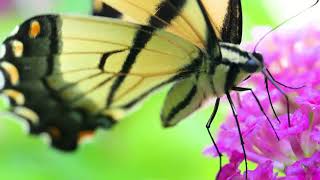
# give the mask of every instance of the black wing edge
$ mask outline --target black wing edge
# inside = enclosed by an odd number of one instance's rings
[[[94,115],[81,109],[76,109],[72,107],[66,102],[59,98],[55,91],[51,89],[47,82],[46,78],[52,74],[54,68],[58,68],[57,60],[61,51],[63,44],[61,40],[61,31],[62,21],[60,15],[43,15],[31,18],[25,21],[19,26],[19,30],[14,34],[6,38],[3,43],[6,50],[4,55],[0,58],[0,63],[10,64],[19,73],[13,73],[12,68],[2,67],[0,69],[5,79],[5,86],[0,92],[4,96],[9,98],[11,106],[11,111],[24,119],[28,122],[30,134],[37,135],[45,133],[50,136],[52,146],[60,150],[67,151],[71,151],[76,150],[79,142],[83,137],[94,132],[99,127],[110,129],[116,121],[111,117],[96,114]],[[12,90],[17,93],[26,100],[22,103],[18,101],[17,95],[12,95],[6,94],[6,90]],[[22,46],[22,54],[17,56],[16,52],[21,50],[15,50],[13,40],[20,46]],[[12,77],[19,78],[18,83],[12,83]],[[35,31],[29,31],[33,27]],[[33,116],[29,116],[32,111]]]
[[[100,0],[93,0],[93,6],[92,15],[97,16],[106,17],[115,18],[119,18],[119,20],[122,16],[122,13],[110,6]]]
[[[225,17],[221,34],[222,41],[236,44],[240,44],[241,43],[242,35],[242,13],[241,0],[229,0],[229,3],[227,13]]]

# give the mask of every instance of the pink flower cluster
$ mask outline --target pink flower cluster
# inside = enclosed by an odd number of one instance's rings
[[[5,14],[3,13],[8,11],[8,10],[12,5],[11,1],[9,0],[0,0],[0,15],[3,14]]]
[[[257,50],[263,54],[266,65],[277,80],[289,86],[296,87],[304,85],[305,87],[295,90],[283,88],[290,98],[290,110],[291,126],[288,125],[285,100],[278,90],[270,84],[269,86],[271,98],[280,120],[280,124],[273,114],[270,105],[264,81],[261,75],[253,76],[249,81],[250,84],[255,84],[255,91],[261,103],[271,120],[280,140],[278,141],[273,130],[265,117],[259,109],[256,102],[250,93],[246,94],[242,97],[241,106],[237,108],[238,112],[240,124],[247,154],[248,160],[258,165],[256,169],[247,173],[249,179],[320,179],[320,27],[310,25],[299,30],[289,29],[289,30],[273,32],[271,36],[264,40]],[[238,169],[239,164],[243,161],[243,156],[238,133],[234,118],[231,114],[220,128],[218,135],[218,149],[229,157],[229,163],[222,168],[219,179],[244,179],[245,177]],[[205,150],[206,154],[217,155],[213,146]],[[248,45],[250,50],[255,45]],[[275,173],[274,169],[282,173]]]

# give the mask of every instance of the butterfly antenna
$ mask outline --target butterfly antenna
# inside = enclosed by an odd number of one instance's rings
[[[254,48],[253,52],[256,52],[257,47],[258,47],[265,38],[274,31],[276,30],[284,24],[290,21],[298,16],[302,14],[311,8],[312,8],[316,5],[317,5],[320,0],[315,1],[311,6],[310,6],[304,9],[295,15],[285,20],[275,27],[271,29],[271,30],[262,36],[258,41]]]

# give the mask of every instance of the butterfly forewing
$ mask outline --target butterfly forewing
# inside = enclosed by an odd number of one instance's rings
[[[144,47],[137,47],[133,42],[138,32],[144,36],[150,36],[151,32],[145,30],[141,32],[141,26],[133,24],[121,22],[112,19],[104,20],[106,19],[62,17],[62,18],[62,40],[66,46],[62,48],[61,54],[57,63],[59,66],[50,77],[61,76],[63,80],[65,75],[89,72],[88,76],[72,82],[67,82],[72,86],[57,88],[65,91],[76,86],[82,86],[87,88],[84,92],[80,87],[78,92],[72,90],[71,96],[79,96],[90,93],[95,94],[92,90],[99,91],[100,88],[107,96],[105,99],[107,102],[97,103],[103,105],[97,107],[96,112],[106,107],[111,108],[115,106],[122,106],[129,102],[134,96],[145,93],[145,91],[173,78],[182,71],[188,71],[192,73],[191,69],[183,69],[192,64],[193,60],[197,59],[201,54],[198,48],[184,40],[172,34],[161,31],[154,32],[149,40],[145,42]],[[119,77],[125,77],[112,98],[108,100],[109,95],[112,91],[111,87]],[[123,70],[128,61],[133,61],[130,69],[125,72]],[[134,51],[139,51],[138,55],[133,59],[128,58]],[[90,43],[90,47],[85,50],[82,48],[82,44]],[[94,35],[88,36],[87,32],[91,32],[95,31]],[[74,28],[81,29],[74,32]],[[130,92],[135,92],[133,96]],[[73,80],[77,78],[68,78]],[[98,70],[99,72],[91,70]],[[77,44],[80,45],[79,49]]]
[[[94,13],[92,14],[107,17],[114,17],[136,22],[141,24],[150,25],[149,21],[151,16],[153,17],[166,25],[167,30],[193,42],[195,44],[201,47],[205,47],[207,39],[207,29],[208,27],[203,16],[200,6],[203,6],[205,10],[205,16],[207,16],[214,31],[217,37],[221,41],[239,44],[241,42],[242,32],[242,21],[241,0],[168,0],[164,1],[156,0],[148,1],[148,4],[144,1],[124,0],[126,1],[108,0],[94,0]],[[158,11],[162,7],[168,8],[165,10],[169,12],[179,11],[179,15],[172,21],[168,21],[164,18],[157,15]],[[176,6],[182,4],[182,8],[180,9]]]
[[[216,35],[217,35],[218,39],[224,42],[228,42],[238,44],[240,44],[242,35],[242,17],[241,0],[201,0],[205,7],[209,17],[212,26],[214,27]]]
[[[207,35],[207,25],[204,19],[204,17],[198,3],[198,1],[194,0],[168,0],[164,1],[158,0],[141,1],[129,0],[122,1],[116,0],[101,0],[106,4],[117,10],[130,17],[140,24],[152,26],[156,28],[161,28],[172,33],[184,38],[201,47],[205,46]]]

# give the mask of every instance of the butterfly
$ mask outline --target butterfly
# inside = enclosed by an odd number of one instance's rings
[[[5,96],[12,107],[10,111],[26,120],[29,124],[31,134],[46,133],[50,135],[52,146],[65,151],[71,151],[76,149],[81,138],[91,134],[98,128],[109,129],[117,123],[144,99],[157,90],[167,85],[172,85],[165,99],[160,117],[164,127],[172,127],[200,108],[205,101],[211,98],[216,98],[216,102],[211,116],[206,126],[212,142],[216,145],[209,129],[219,106],[220,98],[226,94],[237,123],[236,111],[229,91],[253,91],[249,88],[238,87],[237,85],[253,73],[262,72],[268,80],[275,84],[270,74],[265,70],[262,55],[255,52],[251,53],[241,49],[238,45],[241,41],[242,31],[242,12],[240,0],[97,0],[93,2],[93,16],[73,16],[54,14],[42,15],[31,18],[22,23],[3,43],[0,50],[0,85],[1,93]],[[242,137],[240,136],[243,149],[245,155]],[[238,129],[240,134],[240,125]]]

